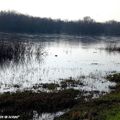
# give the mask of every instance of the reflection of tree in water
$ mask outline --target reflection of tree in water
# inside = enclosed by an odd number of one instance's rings
[[[16,63],[23,62],[27,61],[34,57],[38,60],[41,60],[41,55],[43,54],[42,51],[42,47],[41,45],[36,43],[36,44],[29,42],[12,41],[0,41],[0,64],[7,62],[10,62],[11,61]]]

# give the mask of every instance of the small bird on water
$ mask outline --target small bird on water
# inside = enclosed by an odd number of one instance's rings
[[[55,55],[56,58],[58,55]]]

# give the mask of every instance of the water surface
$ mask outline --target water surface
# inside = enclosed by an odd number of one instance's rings
[[[17,50],[16,54],[8,59],[1,60],[0,67],[0,92],[12,91],[16,91],[18,88],[14,86],[19,85],[20,90],[32,88],[33,85],[41,83],[49,83],[58,82],[59,84],[60,79],[65,79],[71,77],[75,79],[80,79],[84,83],[84,87],[79,87],[76,89],[90,90],[109,91],[109,85],[113,84],[104,79],[104,77],[107,73],[115,71],[120,72],[120,52],[109,52],[104,49],[107,45],[111,44],[115,44],[119,45],[120,37],[98,36],[100,37],[92,36],[87,36],[53,35],[38,35],[16,34],[5,34],[1,33],[0,38],[1,44],[11,45]],[[17,44],[17,47],[16,47],[12,44]],[[84,79],[80,76],[86,76]]]

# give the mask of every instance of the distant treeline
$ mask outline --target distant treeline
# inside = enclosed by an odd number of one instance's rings
[[[9,32],[26,33],[46,33],[50,34],[55,33],[59,34],[60,33],[71,34],[88,35],[120,35],[120,22],[114,21],[110,21],[102,23],[96,21],[89,17],[84,17],[84,19],[83,20],[73,21],[64,21],[59,19],[55,20],[54,20],[50,18],[46,18],[34,17],[27,15],[20,14],[15,12],[7,12],[1,11],[0,14],[0,32]]]

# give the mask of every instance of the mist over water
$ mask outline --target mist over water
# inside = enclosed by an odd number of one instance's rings
[[[109,89],[109,85],[113,84],[104,79],[104,77],[107,73],[115,71],[120,71],[120,62],[119,60],[120,56],[120,52],[110,52],[105,50],[106,46],[110,44],[115,44],[119,45],[120,37],[111,37],[107,36],[107,37],[103,36],[97,37],[89,36],[55,35],[57,34],[51,35],[42,35],[44,34],[38,35],[16,34],[6,34],[0,33],[0,51],[1,49],[0,56],[0,92],[4,92],[9,91],[13,92],[18,90],[15,86],[19,84],[19,90],[31,89],[33,85],[41,83],[52,83],[56,82],[59,83],[61,79],[66,79],[70,77],[76,79],[80,79],[84,83],[83,87],[77,89],[87,90],[91,90],[108,91]],[[83,80],[81,76],[86,76]]]

